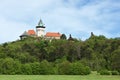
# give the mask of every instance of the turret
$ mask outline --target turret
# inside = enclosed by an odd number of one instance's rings
[[[71,35],[71,33],[68,39],[69,41],[73,41],[74,40]]]
[[[37,26],[36,27],[36,33],[38,37],[44,37],[45,33],[45,27],[41,19],[40,20]]]

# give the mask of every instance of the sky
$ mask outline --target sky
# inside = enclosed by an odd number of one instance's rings
[[[111,38],[120,37],[120,0],[0,0],[0,43],[9,42],[13,41],[18,40],[20,35],[25,31],[26,31],[30,29],[35,29],[35,28],[41,18],[46,27],[46,32],[58,32],[66,34],[66,35],[68,38],[70,33],[74,38],[75,38],[84,40],[90,37],[90,33],[92,32],[96,35],[103,35],[107,37],[107,38]]]

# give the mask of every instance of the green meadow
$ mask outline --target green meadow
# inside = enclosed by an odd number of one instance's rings
[[[93,74],[89,74],[91,75],[82,75],[84,76],[80,75],[0,75],[0,80],[120,80],[120,76],[118,75],[119,76],[105,75],[101,75],[95,74],[97,75]]]

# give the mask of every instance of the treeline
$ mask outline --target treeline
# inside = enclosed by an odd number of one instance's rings
[[[7,74],[12,75],[16,74],[31,75],[54,75],[52,74],[57,75],[85,75],[90,74],[90,70],[89,67],[85,66],[84,66],[80,63],[77,62],[71,63],[67,61],[63,61],[59,63],[57,62],[53,63],[49,62],[46,60],[40,61],[42,62],[36,62],[30,63],[20,64],[22,63],[16,60],[15,61],[11,58],[6,58],[4,59],[0,59],[1,63],[0,68],[0,74]]]
[[[106,37],[101,35],[99,36],[92,35],[90,38],[84,41],[75,39],[73,40],[59,39],[61,40],[51,40],[53,41],[46,40],[42,38],[32,38],[30,37],[23,40],[15,41],[16,42],[5,43],[0,45],[0,74],[44,74],[66,74],[71,75],[76,74],[74,75],[82,74],[80,75],[90,74],[90,71],[93,70],[97,71],[104,70],[115,71],[120,72],[120,59],[119,61],[120,55],[120,38],[108,39]]]

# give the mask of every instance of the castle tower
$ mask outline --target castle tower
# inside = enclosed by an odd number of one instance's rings
[[[40,20],[39,22],[37,27],[36,25],[36,33],[38,37],[44,37],[45,33],[45,27],[41,19]]]

